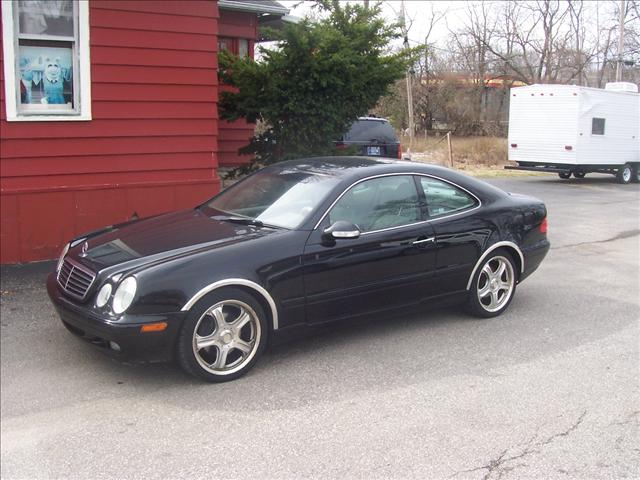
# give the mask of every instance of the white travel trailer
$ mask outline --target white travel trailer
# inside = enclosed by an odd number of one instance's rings
[[[510,92],[510,106],[508,144],[509,161],[517,162],[518,166],[506,166],[507,169],[542,171],[557,173],[562,179],[568,179],[572,175],[577,178],[582,178],[588,173],[594,172],[615,174],[620,183],[640,182],[640,96],[637,85],[628,83],[610,83],[603,89],[566,85],[536,85],[514,88]]]

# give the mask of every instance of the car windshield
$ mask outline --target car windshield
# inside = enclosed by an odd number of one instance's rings
[[[397,143],[397,139],[393,128],[387,121],[370,119],[371,120],[360,119],[355,122],[344,137],[344,141],[359,142],[369,142],[373,140],[383,143]]]
[[[340,179],[316,173],[282,169],[284,170],[263,170],[234,185],[211,200],[205,206],[226,215],[247,218],[267,225],[292,229],[299,227],[306,219],[322,202]]]

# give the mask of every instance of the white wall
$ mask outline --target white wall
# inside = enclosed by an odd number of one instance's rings
[[[535,85],[526,87],[512,88],[510,94],[510,105],[508,142],[509,160],[544,163],[562,163],[575,164],[576,158],[577,121],[579,109],[578,96],[573,94],[578,92],[578,88],[571,86],[545,85]],[[573,150],[565,150],[566,145],[572,146]],[[511,144],[517,144],[517,148],[513,148]]]
[[[578,161],[582,164],[621,164],[640,161],[639,117],[640,95],[631,93],[617,92],[586,88],[580,90],[580,112],[578,126]],[[592,135],[592,121],[594,117],[605,118],[605,135]]]

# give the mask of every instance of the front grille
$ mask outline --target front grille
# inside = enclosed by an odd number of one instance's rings
[[[65,292],[72,296],[80,299],[84,299],[95,278],[94,273],[70,259],[65,259],[57,277],[58,282]]]

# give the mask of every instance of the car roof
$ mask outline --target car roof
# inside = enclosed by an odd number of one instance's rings
[[[325,157],[316,157],[304,158],[282,162],[270,167],[271,169],[284,170],[293,170],[348,179],[355,179],[381,173],[390,173],[398,171],[402,171],[403,164],[407,164],[411,165],[411,162],[400,162],[392,159],[360,156],[327,156]]]
[[[356,179],[380,174],[410,172],[424,173],[436,175],[456,172],[446,168],[435,165],[381,157],[353,156],[328,156],[324,157],[311,157],[281,162],[271,167],[273,169],[291,170],[328,175],[341,178]]]
[[[389,120],[385,118],[379,117],[358,117],[357,121],[377,121],[387,123],[389,123]]]
[[[297,159],[278,163],[269,167],[270,170],[280,172],[288,171],[293,172],[303,172],[321,175],[326,175],[338,178],[345,183],[352,183],[364,178],[380,175],[396,173],[415,173],[429,175],[444,179],[477,192],[482,192],[491,196],[504,195],[502,191],[486,183],[442,166],[409,161],[377,157],[355,156],[323,156]]]

